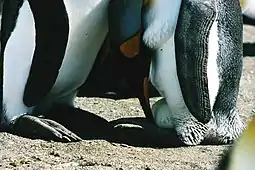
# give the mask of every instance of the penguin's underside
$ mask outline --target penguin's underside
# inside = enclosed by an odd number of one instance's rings
[[[97,1],[92,0],[87,2],[81,1],[77,2],[80,6],[85,6],[85,9],[81,9],[74,3],[70,0],[58,0],[53,3],[17,0],[5,1],[3,15],[1,34],[2,53],[1,57],[4,57],[3,109],[2,124],[11,128],[11,130],[22,135],[47,139],[76,140],[80,140],[80,138],[69,130],[81,133],[77,135],[84,136],[84,129],[90,129],[88,133],[90,134],[94,132],[103,135],[113,127],[105,120],[95,115],[88,113],[83,114],[77,109],[64,106],[66,105],[72,106],[78,89],[84,82],[87,78],[99,50],[107,33],[107,25],[106,21],[108,1]],[[126,61],[131,64],[134,63],[131,71],[139,73],[128,78],[129,83],[133,81],[139,81],[139,83],[131,84],[133,89],[138,88],[142,90],[146,87],[145,80],[141,79],[148,77],[149,59],[139,57],[133,61]],[[133,12],[119,11],[120,13],[125,12],[132,15],[140,15],[143,1],[133,0],[123,4],[128,6],[127,11],[130,10]],[[134,30],[121,30],[126,27],[116,29],[119,29],[124,32],[114,41],[122,41],[127,39],[118,40],[118,38],[126,38],[139,31],[141,22],[139,17],[134,23]],[[146,91],[141,92],[137,90],[133,97],[138,97],[143,107],[149,111],[148,99],[145,95]],[[23,38],[28,43],[23,47],[17,48]],[[125,16],[119,20],[132,19],[127,15],[121,14],[116,17]],[[88,121],[89,124],[81,127],[77,124],[83,125],[82,119]],[[71,119],[66,110],[70,112],[75,112]],[[45,118],[33,116],[43,114]],[[145,61],[147,66],[140,65]],[[55,112],[60,112],[59,109],[63,112],[58,115]],[[84,58],[84,54],[92,55]],[[47,14],[46,12],[40,9],[47,9]],[[87,9],[90,14],[85,14]],[[80,118],[75,119],[75,114]],[[132,33],[135,29],[139,29],[133,33]],[[129,31],[127,36],[125,31]],[[139,66],[143,67],[138,70]],[[47,4],[51,4],[50,8]],[[31,64],[31,68],[27,67]],[[56,102],[62,104],[54,104]],[[86,132],[85,136],[89,136]],[[131,77],[138,77],[134,79]],[[70,122],[73,117],[74,120]]]
[[[200,103],[205,104],[209,104],[210,108],[214,107],[214,111],[213,114],[209,110],[207,113],[203,112],[201,112],[201,110],[206,109],[208,109],[208,107],[202,106],[197,107],[191,99],[189,99],[190,96],[184,94],[183,96],[187,105],[190,108],[192,104],[197,110],[195,110],[191,111],[191,114],[197,118],[203,120],[201,121],[207,122],[210,120],[211,116],[216,118],[216,123],[220,123],[219,124],[218,126],[222,134],[217,134],[220,139],[224,141],[227,140],[232,141],[239,133],[240,128],[241,130],[241,126],[239,123],[239,118],[237,113],[236,112],[235,108],[236,96],[237,98],[238,85],[240,78],[240,70],[241,66],[239,60],[241,55],[238,50],[241,48],[241,42],[237,41],[239,42],[234,42],[237,44],[231,44],[231,42],[224,43],[232,46],[236,46],[237,50],[237,53],[233,54],[225,54],[218,58],[219,63],[223,69],[223,70],[224,71],[220,73],[221,78],[223,77],[222,83],[219,90],[219,93],[216,100],[214,104],[214,106],[211,106],[208,100],[208,92],[200,90],[201,91],[205,93],[201,95],[198,93],[194,95],[200,95],[202,96]],[[59,75],[56,79],[55,85],[53,86],[52,93],[50,97],[54,97],[54,99],[52,99],[68,105],[72,105],[73,100],[76,95],[77,90],[84,82],[86,78],[89,74],[92,66],[97,55],[96,55],[100,48],[101,48],[101,43],[100,45],[96,44],[95,43],[99,41],[103,43],[103,40],[105,40],[106,31],[104,31],[105,27],[104,22],[101,26],[100,23],[102,23],[103,19],[98,16],[94,13],[96,15],[90,15],[99,18],[95,18],[97,22],[95,22],[95,24],[89,27],[95,26],[97,29],[94,30],[96,30],[91,36],[88,32],[88,36],[90,35],[90,37],[85,38],[84,43],[86,39],[89,42],[94,49],[90,48],[88,43],[85,43],[86,48],[84,48],[88,51],[79,51],[78,56],[79,57],[83,57],[82,54],[80,53],[87,53],[92,55],[95,57],[90,58],[86,66],[89,66],[89,68],[84,69],[82,63],[85,63],[85,61],[81,60],[81,58],[77,61],[83,61],[81,62],[77,62],[70,57],[71,55],[76,53],[77,49],[78,48],[83,48],[78,45],[80,42],[76,42],[76,38],[80,38],[84,34],[79,34],[79,30],[75,30],[75,27],[73,27],[69,28],[69,35],[72,35],[71,40],[69,40],[66,46],[67,46],[67,50],[66,59],[65,57],[61,66],[61,63],[53,63],[57,65],[53,66],[59,65],[56,67],[60,67]],[[61,107],[60,107],[61,113],[57,114],[47,114],[46,117],[47,119],[36,117],[30,115],[26,115],[19,117],[22,119],[17,119],[18,121],[14,119],[12,118],[17,118],[14,116],[21,116],[19,115],[10,115],[6,114],[4,118],[4,119],[8,119],[11,120],[11,122],[8,123],[12,123],[13,119],[14,120],[14,124],[17,127],[14,126],[15,130],[20,131],[18,130],[23,130],[24,129],[20,127],[27,127],[27,129],[24,128],[25,129],[23,133],[27,133],[26,129],[31,130],[31,129],[36,128],[39,132],[41,134],[43,133],[49,135],[46,137],[50,138],[54,137],[67,139],[70,140],[79,140],[80,138],[67,129],[74,131],[80,131],[86,129],[86,128],[78,126],[72,125],[74,129],[70,128],[68,127],[70,127],[66,121],[64,117],[68,117],[68,113],[66,113],[64,107],[67,111],[71,108],[65,106]],[[109,132],[111,128],[111,126],[109,126],[108,122],[97,117],[93,115],[92,114],[90,119],[97,120],[98,124],[91,127],[86,127],[89,129],[96,129],[101,126],[101,129],[105,129]],[[68,123],[73,122],[75,125],[75,122],[80,122],[89,119],[87,115],[91,115],[89,114],[83,114],[84,117],[75,119],[73,115],[72,119],[73,120]],[[234,128],[233,131],[229,132],[229,129],[223,129],[225,128],[229,128],[229,126],[222,125],[221,123],[225,121],[226,119],[230,119],[232,120],[227,120],[231,125],[231,122]],[[72,72],[72,70],[67,69],[70,63],[71,63],[78,66],[76,67],[79,67],[79,73]],[[179,129],[180,134],[184,134],[185,136],[185,131],[181,130],[184,123],[184,127],[187,125],[187,128],[195,128],[193,127],[189,127],[190,125],[186,124],[182,119],[180,122],[180,131]],[[72,83],[74,76],[74,75],[83,77],[80,81],[79,79],[77,83],[74,87]],[[108,2],[104,1],[99,2],[97,9],[98,7],[99,11],[100,9],[104,10],[104,8]],[[206,84],[207,82],[202,78],[206,78],[203,76],[199,78],[203,80],[201,84],[195,84],[199,87],[207,88]],[[180,84],[182,87],[183,93],[185,93],[185,87],[182,86],[187,82],[191,84],[192,80],[183,80],[185,81],[180,80]],[[23,113],[25,113],[29,112],[34,109],[33,108],[22,106],[21,105],[18,109],[27,111]],[[237,73],[234,76],[232,73],[228,72],[224,72],[227,68],[233,69],[233,70],[237,69]],[[184,4],[183,2],[182,7],[183,9],[186,6],[191,7],[189,2],[191,2],[191,0],[184,0]],[[66,15],[67,14],[73,9],[67,5],[66,6],[66,12],[62,10],[62,14]],[[55,108],[55,106],[50,109],[49,113],[55,112],[53,113],[57,113],[59,109],[57,105]],[[196,133],[192,135],[194,136],[195,135],[200,136],[205,134],[200,134],[200,131],[197,135],[197,130],[199,131],[204,129],[198,129],[201,127],[197,126],[195,130]],[[76,20],[73,18],[77,17],[74,12],[73,16],[68,16],[71,17],[71,21],[69,17],[69,22],[74,22],[75,25]],[[46,75],[45,72],[40,72],[41,71],[46,69],[34,66],[34,69],[38,69],[41,74]],[[179,75],[184,74],[185,76],[185,66],[188,66],[184,64],[184,69],[179,69]],[[30,105],[34,105],[34,101],[35,103],[37,101],[32,98],[34,100],[29,100],[28,96],[27,101]],[[164,89],[164,90],[168,92],[171,92],[171,84]],[[42,96],[44,94],[43,93],[47,92],[47,88],[46,91],[39,91],[39,95],[37,94],[38,98],[37,100],[40,99],[40,92]],[[38,90],[32,88],[33,93],[32,92],[26,94],[31,94],[30,96],[33,96],[33,94],[38,92]],[[41,105],[39,105],[37,110],[36,108],[33,114],[37,112],[38,113],[40,114]],[[238,30],[239,31],[236,38],[237,40],[241,40],[240,36],[242,31]],[[180,26],[185,23],[185,19],[183,22],[180,18],[178,22],[179,27]],[[63,49],[64,44],[67,40],[62,41],[62,47],[58,49]],[[23,26],[30,27],[26,24],[30,24],[31,27],[33,27],[30,22],[28,23],[23,23],[25,24]],[[229,55],[237,56],[232,58],[233,60],[230,59],[226,56],[230,56]],[[71,3],[71,0],[65,0],[65,4]],[[56,120],[58,122],[62,124],[62,125],[59,124],[50,120],[49,119]],[[191,76],[194,73],[196,76],[197,72],[189,72]],[[66,93],[61,96],[57,95],[61,94],[62,90]],[[31,50],[29,50],[28,55],[32,55],[33,54]],[[180,28],[176,30],[181,32],[180,30],[181,30],[185,32],[185,29],[181,29]],[[75,49],[72,45],[74,44],[79,46]],[[24,12],[23,10],[23,15],[21,13],[22,17],[24,14],[28,15],[25,10]],[[59,54],[59,57],[61,52],[56,50],[55,53]],[[179,37],[180,43],[181,45],[183,40]],[[75,109],[75,114],[76,112],[78,116],[79,111]],[[178,114],[177,113],[176,117],[178,120],[180,118]],[[240,19],[239,16],[234,16],[235,20],[236,18]],[[84,30],[88,29],[89,26],[85,26]],[[22,23],[21,26],[17,26],[16,25],[17,29],[21,27],[22,28]],[[13,108],[9,107],[10,110],[5,111],[9,111],[16,108]],[[25,1],[25,5],[28,7],[27,1]],[[63,24],[65,24],[66,20],[62,20]],[[234,87],[228,87],[231,83]],[[195,141],[194,145],[195,144],[199,143],[199,141]],[[96,37],[99,39],[95,40],[94,41],[94,37]],[[56,4],[58,3],[62,3],[61,1],[57,2],[56,0]],[[234,9],[235,10],[239,7],[235,6]],[[220,37],[224,37],[226,35],[220,35]],[[54,74],[50,76],[54,79]],[[63,84],[63,80],[65,81],[64,86],[62,86]],[[14,28],[14,36],[18,31],[16,33]],[[16,87],[10,86],[13,87],[15,92]],[[227,47],[223,46],[222,45],[222,49]],[[18,70],[19,66],[20,65],[16,65]],[[19,81],[20,80],[16,80],[18,85]],[[102,30],[99,29],[98,28],[103,27]],[[10,66],[16,68],[15,65]],[[38,81],[34,81],[32,82],[38,83]],[[8,105],[8,102],[4,103],[4,104]],[[204,116],[201,114],[206,114],[206,116],[202,117]],[[60,32],[65,35],[67,34],[62,32]],[[94,68],[98,67],[95,64]],[[26,71],[27,71],[26,68],[22,68]],[[48,72],[49,72],[53,71],[49,69]],[[38,79],[38,76],[36,76],[35,79]],[[224,103],[229,103],[225,106]],[[219,8],[217,9],[220,10],[225,11]],[[193,22],[187,21],[191,24]],[[185,25],[182,27],[186,29]],[[36,54],[40,56],[41,53]],[[181,60],[185,62],[184,58]],[[8,90],[12,92],[13,89]],[[66,79],[66,77],[70,78],[71,79]],[[38,84],[34,86],[36,87],[37,86],[38,88]],[[223,92],[226,91],[227,95]],[[43,4],[38,5],[41,7],[42,5]],[[192,10],[188,12],[194,12]],[[18,25],[19,23],[19,19],[17,23]],[[224,25],[224,22],[220,24]],[[219,29],[222,26],[218,26]],[[35,30],[29,30],[33,32]],[[231,32],[230,35],[234,35]],[[12,44],[9,44],[10,48]],[[225,76],[228,79],[224,79]],[[190,118],[190,115],[186,116]],[[83,133],[81,131],[79,135]],[[80,74],[82,71],[83,75]],[[35,125],[40,125],[38,129],[38,126]],[[206,8],[202,10],[207,10]],[[227,28],[222,28],[223,30]],[[178,55],[177,57],[181,54],[176,54]],[[207,60],[201,60],[203,61],[201,62],[205,61]],[[84,87],[86,87],[86,82]],[[236,22],[239,23],[239,20]],[[10,100],[13,100],[12,97]],[[30,3],[33,1],[29,1]],[[40,31],[44,31],[46,30],[42,30]],[[99,36],[95,35],[99,34]],[[204,42],[202,42],[202,46]],[[46,50],[46,52],[50,52],[48,51]],[[188,51],[184,51],[182,52],[186,52]],[[86,74],[88,75],[84,75],[84,73]],[[53,85],[49,85],[49,87],[51,86]],[[90,122],[94,122],[96,121],[92,121]],[[219,137],[219,135],[223,135],[221,136]],[[224,5],[224,2],[220,2],[223,3]],[[232,16],[233,18],[233,15],[229,15]],[[188,30],[191,31],[192,33],[192,30]],[[203,38],[200,39],[204,40]],[[223,40],[220,41],[224,41],[224,38]],[[176,65],[179,67],[181,66]],[[7,97],[10,96],[9,94]],[[102,126],[98,125],[101,124]],[[61,126],[64,125],[65,127]],[[69,129],[64,128],[66,127]],[[88,2],[92,2],[92,0],[91,1]],[[33,7],[36,8],[36,6]],[[27,10],[27,8],[24,9]],[[54,43],[57,44],[57,42]],[[23,62],[22,59],[21,62]],[[98,24],[100,25],[95,25]],[[191,28],[193,27],[188,27]],[[188,48],[183,48],[186,49]],[[231,50],[230,53],[232,52]],[[32,61],[35,62],[37,61]],[[48,81],[51,82],[53,81]],[[22,93],[22,88],[21,91]],[[7,117],[10,116],[9,118]],[[41,137],[43,136],[38,136]],[[202,138],[204,137],[203,135]]]

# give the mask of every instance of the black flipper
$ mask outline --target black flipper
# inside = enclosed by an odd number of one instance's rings
[[[185,102],[189,110],[195,118],[199,121],[203,123],[208,123],[212,117],[209,95],[207,73],[208,45],[209,32],[212,25],[216,17],[216,11],[212,8],[214,5],[209,6],[205,3],[215,3],[212,1],[197,1],[183,0],[181,7],[175,35],[176,58],[178,79],[179,79],[180,85]]]
[[[109,33],[110,43],[111,49],[114,55],[119,56],[115,64],[119,68],[115,71],[127,78],[127,81],[139,99],[141,105],[146,116],[150,121],[154,121],[150,107],[149,101],[148,88],[148,79],[150,63],[150,50],[143,45],[142,40],[143,29],[142,24],[142,13],[144,2],[143,0],[112,0],[109,5],[108,12]]]
[[[2,15],[1,26],[1,38],[0,36],[1,44],[1,58],[4,58],[3,57],[5,48],[8,40],[16,25],[17,17],[18,19],[19,10],[22,5],[24,0],[5,0],[3,3]],[[2,60],[4,59],[0,59]]]
[[[25,88],[23,102],[28,106],[33,106],[40,102],[45,95],[50,91],[55,82],[59,72],[64,56],[68,39],[69,29],[69,22],[68,17],[65,6],[63,0],[45,0],[41,1],[29,0],[29,2],[34,18],[35,22],[36,34],[36,45],[33,58],[32,65],[30,71],[29,77]]]

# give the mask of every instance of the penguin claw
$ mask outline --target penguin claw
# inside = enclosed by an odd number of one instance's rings
[[[45,120],[48,124],[50,126],[56,129],[57,131],[62,133],[63,137],[64,138],[71,142],[72,141],[81,141],[82,139],[77,135],[66,128],[62,125],[52,120],[48,119],[44,119],[44,122]]]
[[[78,136],[60,124],[52,120],[48,119],[41,118],[29,115],[24,115],[17,118],[12,122],[11,131],[12,132],[17,135],[34,139],[38,138],[46,140],[60,141],[63,142],[70,142],[81,141],[82,139]]]

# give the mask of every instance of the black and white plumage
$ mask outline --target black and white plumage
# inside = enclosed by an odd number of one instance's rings
[[[228,1],[216,0],[182,0],[182,3],[176,0],[180,7],[179,18],[176,24],[176,29],[171,39],[158,49],[156,56],[152,61],[151,74],[152,82],[164,98],[157,102],[153,107],[153,112],[156,123],[161,127],[174,128],[182,141],[188,145],[196,145],[207,139],[219,143],[226,143],[233,142],[239,135],[242,132],[243,124],[239,116],[236,106],[240,80],[242,71],[242,15],[239,0]]]
[[[3,88],[3,114],[1,114],[1,124],[6,127],[17,128],[13,131],[26,129],[23,133],[33,133],[33,128],[20,127],[23,121],[31,125],[37,124],[42,129],[58,137],[62,135],[69,137],[74,140],[80,139],[76,135],[72,133],[67,129],[54,121],[37,117],[52,107],[55,103],[67,105],[73,107],[73,103],[79,87],[85,82],[90,72],[95,60],[108,32],[108,22],[107,13],[110,0],[90,0],[86,1],[80,0],[60,0],[52,2],[44,1],[39,2],[30,0],[13,0],[4,2],[4,7],[1,34],[1,42],[2,46],[1,50],[4,61]],[[130,6],[130,11],[126,14],[133,14],[132,10],[141,9]],[[142,4],[142,1],[135,0],[133,5],[137,5]],[[145,72],[150,62],[146,62],[143,67]],[[141,16],[134,20],[134,22],[141,22]],[[143,83],[143,80],[133,86],[140,86],[139,83]],[[138,77],[147,76],[144,73]],[[141,64],[143,59],[138,61]]]
[[[1,121],[2,125],[9,126],[15,125],[16,121],[22,119],[34,120],[41,125],[49,128],[56,126],[52,122],[45,119],[40,119],[29,115],[41,114],[50,107],[55,102],[72,106],[78,89],[85,81],[93,65],[93,63],[108,31],[107,18],[107,8],[109,1],[92,0],[84,1],[61,0],[52,2],[40,1],[13,0],[4,2],[1,36],[2,51],[4,60],[3,93],[3,112]],[[63,127],[60,131],[65,132],[75,141],[79,138]],[[54,135],[61,135],[58,130],[53,128]],[[18,127],[21,129],[26,127]]]
[[[161,127],[175,128],[180,138],[185,144],[192,145],[198,144],[206,137],[225,143],[233,141],[240,133],[243,126],[236,109],[236,102],[242,66],[242,27],[240,6],[237,0],[229,2],[218,0],[203,1],[193,0],[158,0],[149,2],[144,11],[143,20],[144,32],[142,38],[144,45],[155,51],[151,61],[150,79],[154,85],[164,98],[153,106],[155,122]],[[61,5],[61,21],[64,26],[68,20],[69,26],[52,36],[56,36],[62,33],[62,38],[68,35],[68,40],[62,40],[62,48],[57,48],[63,50],[66,44],[65,54],[61,63],[54,63],[54,69],[47,71],[57,73],[40,80],[45,80],[45,86],[39,82],[40,77],[34,76],[35,86],[26,88],[34,53],[36,38],[44,39],[48,37],[35,37],[35,23],[29,3],[37,2],[25,0],[19,11],[16,24],[15,29],[7,28],[7,32],[12,31],[4,51],[4,76],[3,97],[4,111],[1,123],[8,126],[17,124],[21,117],[44,126],[51,126],[51,121],[27,115],[33,115],[42,113],[49,108],[55,102],[72,106],[78,89],[86,80],[98,53],[108,32],[107,11],[109,0],[91,0],[85,1],[79,0],[75,1],[71,0],[55,1]],[[202,71],[207,74],[200,75],[193,71],[187,73],[180,68],[180,60],[184,62],[183,69],[190,64],[183,57],[189,47],[196,48],[188,45],[183,50],[175,44],[181,44],[185,41],[192,41],[191,36],[194,32],[194,26],[189,25],[192,21],[187,15],[195,18],[202,14],[207,14],[212,11],[213,22],[199,32],[205,34],[203,41],[208,42],[204,47],[205,52],[200,56],[193,56],[195,61],[197,57],[208,58],[202,62],[208,62],[207,67],[203,67]],[[203,79],[202,84],[195,84],[199,87],[193,96],[185,95],[185,83],[189,84],[192,79],[180,80],[182,74],[197,75],[199,79]],[[190,101],[195,94],[201,97],[200,103],[211,107],[205,112],[205,105],[194,105],[194,101]],[[79,138],[63,127],[60,131],[74,140]],[[42,76],[47,75],[44,67],[35,67]],[[200,21],[195,22],[199,25],[201,20],[209,24],[212,20],[202,16]],[[3,16],[7,21],[14,22],[7,17],[12,17],[9,12]],[[51,46],[51,42],[45,41],[44,48]],[[44,16],[38,16],[41,21],[50,19]],[[23,103],[23,92],[28,95]],[[53,52],[60,57],[61,50]],[[175,55],[176,49],[184,53],[180,54]],[[13,4],[21,2],[20,0],[12,0]],[[180,35],[185,33],[186,35],[183,40]],[[49,8],[50,13],[55,11]],[[190,109],[193,104],[195,109]],[[225,18],[231,18],[231,22]],[[4,28],[9,24],[3,24]],[[200,95],[202,91],[206,95]],[[207,84],[208,88],[203,91]],[[7,33],[3,30],[1,34]],[[58,133],[53,130],[56,136]],[[199,64],[196,60],[194,64]],[[14,12],[16,10],[8,10]],[[46,50],[42,52],[50,52]]]

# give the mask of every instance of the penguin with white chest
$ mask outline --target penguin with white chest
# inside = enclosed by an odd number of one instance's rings
[[[242,131],[243,127],[243,123],[240,119],[236,106],[242,69],[242,15],[239,0],[233,0],[226,1],[222,0],[182,0],[182,2],[176,0],[175,3],[180,8],[180,12],[176,10],[175,15],[179,13],[179,18],[174,18],[176,22],[176,28],[168,41],[159,48],[152,60],[151,70],[150,75],[152,83],[164,98],[153,105],[153,113],[156,124],[160,127],[165,128],[174,128],[182,142],[188,145],[195,145],[199,144],[205,139],[218,143],[229,143],[234,141]]]
[[[33,133],[34,129],[17,126],[21,122],[27,122],[27,127],[31,124],[38,130],[38,136],[56,137],[59,138],[68,137],[72,140],[79,140],[77,136],[61,125],[51,120],[35,117],[36,113],[42,114],[46,110],[55,102],[72,106],[79,86],[85,81],[92,67],[93,63],[107,33],[107,11],[108,1],[93,0],[85,1],[60,0],[52,2],[48,1],[10,0],[12,1],[4,1],[1,35],[1,57],[3,57],[3,112],[1,120],[1,125],[25,131],[23,133]]]
[[[4,1],[1,35],[1,59],[3,59],[3,99],[1,121],[2,125],[15,131],[17,130],[24,134],[30,134],[37,133],[36,135],[43,138],[68,138],[68,140],[80,140],[79,137],[57,122],[45,118],[37,117],[38,114],[44,114],[44,112],[51,108],[54,103],[62,104],[73,107],[74,99],[79,88],[86,80],[108,31],[107,11],[110,0],[91,0],[87,1],[79,0],[75,1],[71,0],[60,0],[52,2],[42,1],[18,0]],[[130,6],[131,11],[126,14],[131,14],[137,12],[131,10],[141,10],[141,9]],[[146,76],[146,70],[149,66],[144,66],[144,73],[138,76]],[[141,1],[136,0],[134,5],[142,5]],[[147,108],[149,107],[148,99],[144,102]],[[140,87],[139,83],[135,83],[132,87]],[[137,21],[142,20],[139,16]],[[123,48],[125,53],[126,47]],[[146,99],[145,95],[141,96]],[[146,88],[146,85],[141,88]]]
[[[59,138],[71,140],[79,140],[80,138],[60,124],[52,120],[37,117],[37,114],[44,114],[44,112],[51,108],[54,103],[62,104],[73,107],[74,99],[79,88],[86,80],[108,31],[108,24],[107,15],[109,0],[105,1],[98,0],[80,1],[60,0],[52,2],[43,1],[15,0],[4,2],[4,7],[1,34],[1,59],[3,59],[3,93],[1,123],[3,126],[8,127],[15,133],[17,130],[25,135],[36,133],[37,136],[44,138]],[[133,8],[132,3],[128,9],[133,10],[139,10],[139,8]],[[136,11],[126,12],[131,15]],[[133,6],[138,6],[134,2]],[[107,120],[103,124],[107,125]],[[131,1],[139,3],[139,1]],[[58,118],[54,120],[62,120]]]

